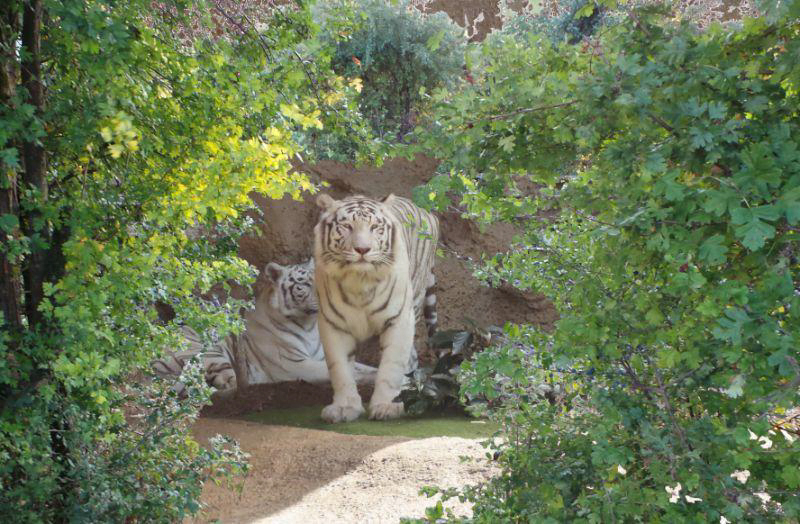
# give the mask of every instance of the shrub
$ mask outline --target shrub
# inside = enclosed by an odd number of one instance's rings
[[[328,67],[319,68],[291,52],[309,35],[312,24],[308,10],[290,6],[269,17],[265,31],[234,18],[231,27],[200,32],[197,40],[184,30],[211,16],[204,2],[19,0],[0,2],[0,369],[0,522],[171,522],[197,511],[202,483],[225,470],[240,470],[242,454],[220,441],[203,449],[189,436],[187,427],[208,395],[199,389],[182,405],[157,385],[135,390],[127,383],[157,355],[180,344],[179,326],[159,323],[153,303],[169,303],[180,321],[200,331],[229,332],[239,324],[237,301],[214,308],[199,297],[215,287],[252,280],[253,270],[236,255],[236,236],[248,225],[249,193],[255,190],[275,199],[313,187],[304,176],[291,172],[291,160],[300,148],[292,138],[298,130],[322,127],[328,108],[326,87],[338,82]],[[188,231],[215,231],[217,235],[187,236]],[[186,17],[182,7],[193,7],[196,17]],[[214,15],[226,14],[218,1]]]
[[[544,35],[557,44],[566,41],[573,44],[593,35],[602,25],[617,22],[614,12],[607,7],[588,0],[568,0],[563,2],[551,2],[545,6],[540,4],[527,6],[516,10],[506,9],[507,13],[503,20],[502,33],[522,38],[529,34]],[[592,9],[588,14],[584,15],[587,9]]]
[[[551,334],[528,327],[509,329],[510,340],[527,349],[497,349],[476,358],[465,392],[490,394],[500,384],[511,393],[496,414],[506,425],[508,440],[497,449],[504,474],[466,495],[476,502],[474,522],[558,522],[642,521],[647,522],[794,522],[800,514],[800,441],[795,408],[800,402],[800,310],[797,238],[800,221],[800,106],[797,100],[800,3],[794,1],[734,28],[713,25],[705,32],[653,9],[634,10],[625,23],[605,28],[594,46],[559,44],[531,34],[522,39],[497,34],[485,47],[475,70],[477,82],[458,93],[441,93],[435,121],[439,124],[421,137],[422,147],[434,149],[452,175],[437,179],[417,197],[439,205],[457,191],[470,215],[484,220],[508,220],[524,225],[526,232],[506,256],[489,259],[481,275],[545,293],[553,299],[562,317]],[[565,392],[555,404],[534,401],[541,374],[559,376]]]
[[[356,24],[346,32],[335,26],[327,30],[327,38],[338,43],[332,62],[336,72],[348,78],[359,78],[363,84],[359,100],[359,106],[376,136],[388,140],[401,140],[414,128],[417,118],[425,109],[425,93],[441,87],[453,87],[463,74],[464,56],[464,32],[443,13],[429,14],[421,12],[408,0],[389,2],[378,0],[359,0],[355,3]],[[323,17],[341,4],[331,2],[319,16]]]

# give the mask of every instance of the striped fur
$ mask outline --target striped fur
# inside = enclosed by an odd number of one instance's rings
[[[262,274],[263,285],[259,285],[254,308],[245,314],[245,330],[238,338],[239,353],[245,356],[248,382],[252,384],[299,380],[316,383],[327,382],[329,378],[317,327],[317,302],[313,287],[313,258],[308,263],[284,267],[275,263],[268,264]],[[162,375],[178,376],[187,360],[196,355],[201,355],[207,383],[218,389],[236,389],[236,384],[231,335],[209,348],[195,331],[187,327],[182,327],[183,334],[188,343],[188,348],[153,362],[154,371]],[[356,371],[360,382],[369,382],[376,372],[372,367],[359,365]]]
[[[334,402],[323,410],[322,417],[331,423],[356,419],[364,410],[355,385],[352,363],[352,356],[357,342],[377,335],[380,339],[382,355],[375,381],[375,389],[370,404],[370,417],[377,419],[393,418],[403,413],[402,403],[394,402],[408,372],[417,366],[417,358],[413,343],[416,320],[424,315],[431,336],[435,330],[436,322],[433,265],[439,230],[437,218],[408,200],[390,194],[383,202],[357,195],[338,201],[322,194],[317,201],[323,212],[315,228],[315,277],[320,306],[319,329],[334,392]]]

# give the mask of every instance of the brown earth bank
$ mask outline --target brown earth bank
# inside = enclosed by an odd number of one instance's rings
[[[517,290],[509,286],[493,289],[483,285],[472,276],[471,263],[479,260],[485,254],[490,256],[507,250],[518,231],[513,225],[501,223],[481,228],[474,223],[461,217],[457,210],[437,214],[441,225],[440,245],[443,256],[437,257],[434,270],[437,280],[438,317],[440,329],[460,329],[472,322],[485,327],[492,325],[502,326],[505,322],[534,324],[550,329],[558,317],[550,301],[538,294]],[[320,214],[313,195],[305,195],[301,202],[286,198],[276,201],[252,194],[260,212],[258,219],[260,234],[246,237],[240,241],[240,256],[261,270],[271,261],[286,264],[298,263],[311,257],[313,246],[313,228]],[[390,160],[380,167],[358,167],[331,161],[324,161],[314,165],[299,165],[298,169],[309,174],[314,182],[327,184],[326,192],[336,198],[357,194],[380,198],[392,193],[410,198],[412,189],[427,182],[434,174],[438,163],[433,159],[418,154],[412,161],[400,158]],[[374,343],[362,345],[357,354],[358,361],[375,365],[378,359]],[[422,362],[426,360],[423,340],[417,340]]]

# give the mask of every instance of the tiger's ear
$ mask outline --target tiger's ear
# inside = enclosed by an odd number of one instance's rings
[[[274,262],[271,262],[265,266],[264,273],[271,282],[277,282],[284,273],[285,269],[284,267]]]
[[[323,193],[317,196],[316,202],[317,206],[321,208],[322,210],[327,211],[333,207],[336,202],[330,195]]]
[[[387,204],[391,204],[394,200],[396,198],[394,194],[392,193],[391,193],[385,197],[381,200],[382,203]]]
[[[307,261],[307,265],[310,269],[314,269],[315,265],[315,261],[313,257],[312,257]]]

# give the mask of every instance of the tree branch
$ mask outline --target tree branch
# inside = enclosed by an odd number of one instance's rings
[[[563,107],[567,107],[577,103],[577,100],[571,100],[571,101],[555,104],[521,109],[506,113],[483,118],[488,121],[500,120],[527,113],[534,112]]]

